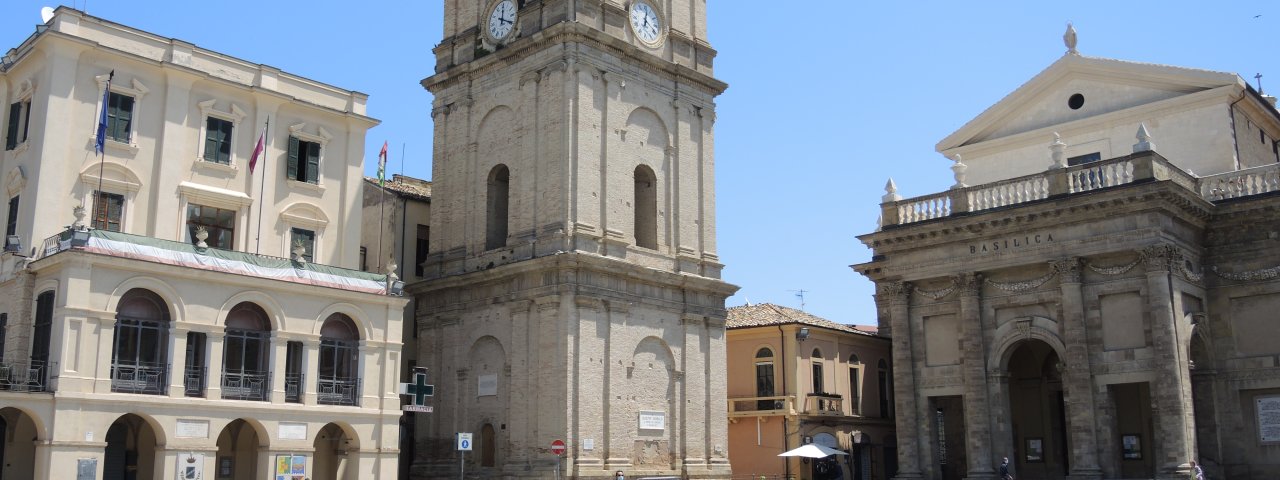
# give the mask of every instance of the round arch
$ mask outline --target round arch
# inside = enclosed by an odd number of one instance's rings
[[[302,202],[295,202],[285,207],[279,215],[281,220],[288,224],[310,228],[317,230],[324,230],[330,221],[324,210],[313,204]]]
[[[633,359],[638,355],[646,352],[657,353],[661,354],[660,358],[666,362],[668,367],[674,369],[676,364],[674,355],[670,347],[665,340],[656,336],[647,336],[640,340],[636,345],[631,356]]]
[[[50,426],[45,424],[43,419],[34,411],[25,407],[14,405],[6,405],[0,408],[0,415],[5,416],[6,421],[16,420],[13,418],[9,418],[6,414],[6,410],[12,410],[23,416],[29,418],[33,424],[36,435],[35,440],[40,443],[49,440],[48,433]],[[10,425],[12,425],[17,422],[11,422]]]
[[[1014,352],[1021,343],[1026,340],[1040,340],[1050,346],[1061,359],[1066,359],[1066,345],[1056,333],[1057,322],[1049,318],[1036,316],[1014,318],[996,329],[991,356],[988,359],[988,365],[995,365],[1000,372],[1008,372],[1008,363]]]
[[[181,301],[182,297],[178,292],[166,283],[154,277],[144,276],[136,276],[125,280],[116,285],[108,298],[104,311],[116,312],[118,308],[120,299],[127,293],[134,289],[143,289],[153,292],[161,298],[169,309],[171,321],[176,323],[185,318],[185,304]]]
[[[156,446],[161,447],[166,445],[170,434],[164,428],[162,423],[158,421],[153,417],[140,411],[135,410],[131,410],[114,416],[106,415],[93,415],[85,417],[90,419],[88,431],[105,432],[115,423],[126,416],[131,415],[138,417],[149,427],[155,436]]]
[[[325,307],[315,319],[312,331],[313,335],[319,336],[324,323],[330,316],[336,313],[340,313],[345,315],[353,321],[360,332],[360,336],[362,340],[371,340],[373,337],[373,328],[368,317],[362,309],[350,303],[334,303]]]
[[[625,125],[631,130],[638,128],[647,130],[648,135],[643,139],[647,144],[661,148],[666,148],[672,145],[667,123],[660,114],[649,108],[641,106],[631,111],[628,115]]]
[[[762,343],[757,345],[754,349],[752,358],[757,360],[762,359],[776,359],[778,355],[772,345]],[[761,351],[767,351],[769,355],[761,355]]]
[[[266,312],[273,331],[287,331],[283,309],[280,304],[272,297],[258,291],[243,291],[232,296],[222,304],[217,313],[214,322],[214,327],[223,328],[227,317],[232,308],[242,303],[248,302],[256,304]]]
[[[360,449],[360,436],[356,429],[349,423],[339,420],[331,420],[314,428],[309,428],[311,432],[307,440],[307,444],[315,444],[322,434],[322,432],[327,426],[332,425],[340,429],[349,441],[350,451],[356,451]]]
[[[258,420],[248,417],[236,417],[238,418],[216,419],[211,419],[210,426],[210,433],[218,432],[218,435],[232,423],[238,420],[242,421],[250,427],[258,437],[259,448],[265,448],[270,446],[271,436],[263,423]],[[213,437],[215,442],[217,437]]]

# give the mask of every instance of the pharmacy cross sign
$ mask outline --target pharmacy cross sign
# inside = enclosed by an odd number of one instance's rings
[[[420,406],[425,405],[427,397],[434,396],[434,385],[427,384],[427,375],[425,369],[415,369],[412,383],[401,383],[400,394],[411,396],[411,405]]]

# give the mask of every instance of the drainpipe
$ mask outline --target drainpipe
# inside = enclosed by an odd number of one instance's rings
[[[784,407],[786,406],[785,397],[787,396],[786,367],[786,353],[785,349],[786,337],[781,325],[777,326],[780,337],[780,357],[782,365],[781,371],[782,373],[782,395],[784,398]],[[783,448],[784,452],[790,450],[787,429],[787,413],[784,412],[782,419],[782,424]],[[784,465],[785,478],[791,479],[790,464],[790,457],[783,457]]]

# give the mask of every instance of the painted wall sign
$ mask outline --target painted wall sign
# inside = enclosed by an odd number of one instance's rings
[[[1019,236],[978,243],[969,245],[969,254],[989,253],[1010,250],[1030,246],[1050,243],[1054,242],[1054,236],[1050,233],[1048,234],[1039,234]]]

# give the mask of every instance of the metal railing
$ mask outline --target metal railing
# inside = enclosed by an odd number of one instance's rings
[[[794,396],[765,396],[763,397],[733,397],[728,400],[729,416],[776,415],[787,415],[794,414]]]
[[[52,392],[49,371],[55,371],[56,362],[34,361],[20,361],[18,362],[0,362],[0,391],[27,392]]]
[[[188,397],[205,397],[206,368],[202,367],[195,367],[189,366],[185,368],[184,377],[184,395]]]
[[[305,382],[305,375],[302,373],[285,373],[285,383],[284,387],[285,393],[285,402],[290,403],[303,403],[303,393]]]
[[[266,401],[270,401],[271,381],[271,373],[267,371],[255,371],[246,370],[242,371],[225,371],[222,378],[221,389],[221,398],[231,400]]]
[[[112,392],[157,395],[166,394],[166,388],[168,376],[168,365],[142,362],[121,362],[112,364],[111,372]]]
[[[360,395],[360,378],[348,378],[319,376],[317,386],[316,399],[318,404],[355,406]]]

